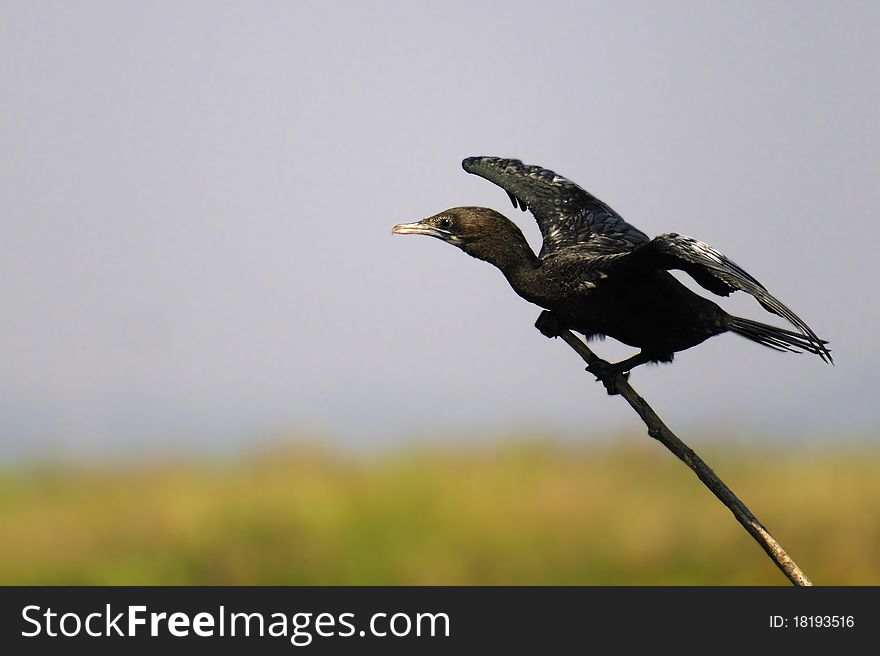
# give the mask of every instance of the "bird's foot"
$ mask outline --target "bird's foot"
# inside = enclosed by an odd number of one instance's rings
[[[534,326],[545,336],[549,338],[557,338],[565,328],[557,316],[550,311],[544,310],[539,316]]]
[[[621,378],[625,381],[629,378],[629,373],[622,370],[616,366],[600,360],[588,366],[585,370],[597,377],[596,380],[603,383],[609,395],[616,395],[620,393],[617,387],[618,380]]]

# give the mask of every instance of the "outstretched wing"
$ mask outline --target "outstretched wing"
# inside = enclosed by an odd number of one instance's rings
[[[767,310],[787,320],[818,349],[819,354],[830,359],[830,354],[824,344],[803,320],[767,291],[763,285],[741,267],[714,248],[696,239],[674,233],[667,233],[658,236],[629,253],[603,259],[602,272],[610,278],[638,274],[657,269],[669,270],[674,269],[685,271],[702,287],[719,295],[726,296],[738,289],[751,295]]]
[[[569,248],[585,249],[595,254],[625,252],[649,240],[646,235],[622,219],[612,208],[577,185],[552,171],[536,166],[523,164],[520,160],[483,156],[466,158],[462,163],[463,170],[482,177],[498,185],[507,192],[514,206],[532,212],[544,237],[540,256]]]

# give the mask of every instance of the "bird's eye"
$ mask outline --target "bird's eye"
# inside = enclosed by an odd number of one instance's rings
[[[451,225],[451,221],[448,217],[443,217],[439,219],[438,223],[439,227],[446,229],[448,229]]]

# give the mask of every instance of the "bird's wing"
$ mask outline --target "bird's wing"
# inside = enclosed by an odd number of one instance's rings
[[[506,191],[514,206],[532,212],[540,228],[543,238],[542,256],[564,249],[583,249],[595,253],[625,252],[649,240],[646,235],[626,222],[609,206],[569,180],[539,166],[527,165],[515,159],[482,156],[466,158],[462,163],[463,170],[482,177],[496,184]]]
[[[719,295],[726,296],[739,289],[751,295],[767,310],[787,320],[825,356],[831,357],[822,340],[818,338],[806,323],[780,301],[770,294],[762,284],[741,267],[711,246],[693,238],[673,233],[665,233],[627,253],[600,258],[597,264],[608,278],[637,275],[653,270],[682,270],[689,274],[702,287]]]

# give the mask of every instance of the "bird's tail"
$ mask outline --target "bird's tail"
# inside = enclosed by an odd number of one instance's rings
[[[743,318],[732,316],[726,316],[724,322],[725,327],[735,333],[750,340],[779,351],[800,352],[805,352],[818,355],[822,360],[834,364],[829,350],[825,345],[829,342],[796,332]]]

